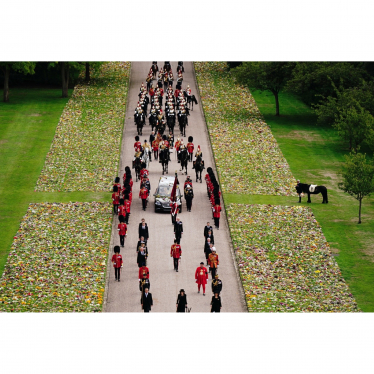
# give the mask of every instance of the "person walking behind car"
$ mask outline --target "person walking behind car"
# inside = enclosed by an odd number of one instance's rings
[[[177,217],[176,222],[174,225],[174,232],[177,245],[178,244],[180,244],[180,242],[183,232],[183,223],[181,222],[179,217]]]
[[[173,257],[174,269],[177,273],[178,272],[179,258],[180,260],[182,256],[182,252],[180,244],[177,244],[175,238],[174,243],[171,247],[171,249],[170,256]]]
[[[146,223],[144,218],[142,218],[141,221],[141,223],[139,223],[139,227],[138,232],[139,236],[139,240],[141,240],[141,237],[144,237],[144,241],[147,242],[149,238],[149,233],[147,223]]]
[[[187,296],[185,293],[184,289],[181,289],[178,295],[177,301],[176,304],[176,312],[180,312],[184,313],[186,308],[187,308]]]
[[[214,313],[219,313],[222,307],[221,301],[221,297],[220,297],[218,292],[215,292],[210,304],[211,306],[211,312]]]
[[[191,212],[192,205],[192,201],[194,197],[193,190],[190,185],[187,185],[184,192],[185,192],[186,206],[187,204],[187,211]]]
[[[152,294],[150,293],[148,288],[145,288],[145,290],[143,294],[142,295],[141,302],[141,306],[145,313],[151,311],[151,306],[152,308],[153,304]]]
[[[203,294],[205,297],[205,287],[207,283],[208,276],[208,272],[206,268],[205,269],[204,264],[205,263],[201,262],[199,267],[196,269],[195,274],[195,282],[197,283],[198,287],[198,293],[200,293],[200,289],[202,285],[203,288]]]

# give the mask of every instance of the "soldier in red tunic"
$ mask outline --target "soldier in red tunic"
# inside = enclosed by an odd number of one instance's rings
[[[218,254],[216,254],[216,250],[215,247],[212,247],[211,251],[212,251],[211,255],[210,253],[208,259],[210,270],[212,274],[212,279],[216,278],[215,277],[216,272],[219,266],[219,261]]]
[[[178,245],[176,240],[174,240],[174,244],[171,247],[171,249],[170,256],[173,257],[174,267],[174,271],[175,269],[177,273],[178,272],[178,268],[179,260],[182,256],[182,252],[180,244],[179,243]]]
[[[139,268],[139,280],[140,282],[142,278],[143,280],[143,274],[145,274],[148,280],[149,278],[149,271],[148,267],[145,266],[145,263],[143,263],[142,267]]]
[[[146,189],[144,185],[142,185],[142,187],[139,193],[139,198],[141,198],[142,202],[143,209],[145,212],[147,205],[147,201],[148,195],[149,193],[147,187]]]
[[[112,262],[114,267],[115,273],[115,280],[119,282],[120,280],[120,273],[121,269],[123,266],[123,262],[122,257],[120,254],[120,248],[119,246],[115,246],[114,249],[114,253],[112,257]]]
[[[118,213],[118,217],[120,221],[120,217],[123,216],[125,218],[126,213],[126,209],[124,205],[124,199],[122,198],[120,198],[119,202]]]
[[[135,152],[140,152],[142,149],[141,142],[138,140],[140,139],[139,136],[135,136],[135,141],[134,146]]]
[[[124,216],[119,216],[119,220],[120,222],[118,226],[118,228],[120,239],[120,243],[123,248],[124,246],[125,236],[127,236],[127,225],[126,225]]]
[[[193,137],[191,136],[188,137],[187,149],[189,156],[189,161],[192,162],[194,148],[194,144],[192,143],[193,141]]]
[[[208,272],[206,268],[205,269],[204,264],[202,261],[200,264],[200,267],[197,268],[195,274],[195,280],[198,285],[198,293],[200,293],[201,284],[203,287],[203,294],[205,297],[205,287],[207,283],[208,276]]]
[[[214,207],[212,208],[213,212],[213,216],[215,224],[215,228],[216,227],[218,231],[219,229],[219,225],[220,213],[222,209],[221,208],[220,204],[220,200],[217,200],[216,198]]]
[[[114,214],[118,214],[119,197],[118,187],[115,185],[113,188],[112,200],[113,202],[113,208]]]

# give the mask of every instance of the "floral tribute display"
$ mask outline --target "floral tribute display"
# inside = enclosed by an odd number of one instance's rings
[[[211,141],[218,170],[222,189],[224,193],[238,193],[272,195],[296,195],[295,188],[296,181],[291,172],[289,166],[268,126],[264,120],[253,98],[248,89],[237,84],[229,71],[225,62],[195,62],[195,70]]]
[[[105,284],[105,275],[109,241],[112,223],[111,204],[107,203],[94,202],[90,203],[50,203],[30,204],[15,238],[2,276],[0,280],[0,312],[86,312],[101,311]]]
[[[126,108],[126,104],[130,70],[130,63],[124,62],[109,62],[102,65],[100,69],[92,71],[90,84],[78,84],[75,88],[71,98],[66,105],[60,119],[52,145],[47,155],[44,167],[37,182],[36,191],[110,191],[113,177],[117,173],[120,145]]]
[[[320,227],[309,208],[296,206],[252,205],[236,204],[229,204],[227,211],[231,234],[248,307],[249,312],[359,312],[357,305],[342,276],[339,268],[332,254]]]

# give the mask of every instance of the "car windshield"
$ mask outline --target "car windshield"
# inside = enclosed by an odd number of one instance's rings
[[[169,196],[171,195],[172,187],[173,186],[160,186],[159,189],[158,194],[162,196]]]
[[[173,186],[172,185],[170,186],[159,186],[158,193],[158,195],[163,196],[170,197],[171,195],[172,190]],[[178,197],[180,194],[179,189],[178,187],[176,193]]]

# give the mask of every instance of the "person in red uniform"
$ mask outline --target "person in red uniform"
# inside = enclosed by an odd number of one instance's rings
[[[149,271],[148,266],[147,268],[144,262],[142,265],[143,266],[139,268],[139,282],[140,282],[142,278],[143,280],[143,275],[145,274],[148,280],[149,278]]]
[[[178,271],[179,259],[183,258],[182,257],[182,252],[180,244],[179,243],[178,245],[176,240],[174,240],[174,244],[171,247],[171,249],[170,256],[173,257],[174,267],[174,269],[177,273]]]
[[[139,198],[141,198],[142,202],[143,209],[145,212],[147,205],[147,200],[149,193],[147,188],[143,185],[142,186],[139,193]]]
[[[219,229],[219,225],[220,215],[221,209],[222,211],[220,204],[220,200],[217,200],[216,198],[214,207],[212,208],[213,212],[213,216],[215,224],[215,228],[216,227],[218,231]]]
[[[216,252],[216,251],[215,247],[212,247],[211,251],[212,251],[209,255],[208,259],[209,263],[210,270],[212,274],[212,279],[215,279],[215,275],[217,270],[219,266],[219,260],[218,255]]]
[[[201,262],[199,267],[196,269],[195,274],[195,280],[198,286],[198,293],[200,293],[200,289],[202,285],[203,288],[203,294],[205,297],[205,287],[207,283],[208,276],[208,272],[206,268],[205,269],[204,264],[205,263]]]
[[[122,257],[120,254],[120,248],[119,246],[115,246],[114,249],[114,253],[112,257],[112,261],[115,272],[115,280],[119,282],[120,280],[120,275],[121,269],[123,266],[123,262]]]
[[[125,218],[126,214],[126,209],[124,205],[124,199],[122,198],[120,198],[119,202],[118,213],[118,217],[121,222],[121,217]]]
[[[177,218],[177,214],[179,209],[179,204],[176,202],[172,202],[170,203],[171,211],[171,216],[172,224],[175,224]]]
[[[127,236],[127,226],[125,222],[125,217],[123,216],[119,216],[119,219],[120,223],[118,224],[118,228],[120,239],[120,243],[123,248],[124,246],[125,236]]]
[[[128,226],[129,222],[129,218],[130,214],[131,204],[129,200],[129,196],[127,195],[125,195],[124,198],[125,215],[125,222]]]
[[[138,135],[134,137],[136,138],[135,139],[134,148],[135,152],[140,152],[142,150],[142,146],[140,141],[138,140],[140,139]]]
[[[193,137],[191,136],[188,137],[187,149],[189,156],[189,161],[192,162],[194,147],[193,141]]]
[[[155,138],[152,142],[152,149],[154,153],[154,157],[156,161],[158,158],[159,145],[159,141],[156,139]]]
[[[118,214],[119,197],[118,187],[115,185],[113,188],[112,198],[113,204],[113,208],[114,214]]]
[[[120,178],[118,177],[115,178],[115,182],[113,186],[113,187],[116,186],[118,187],[118,191],[120,192],[122,187],[120,182]]]

